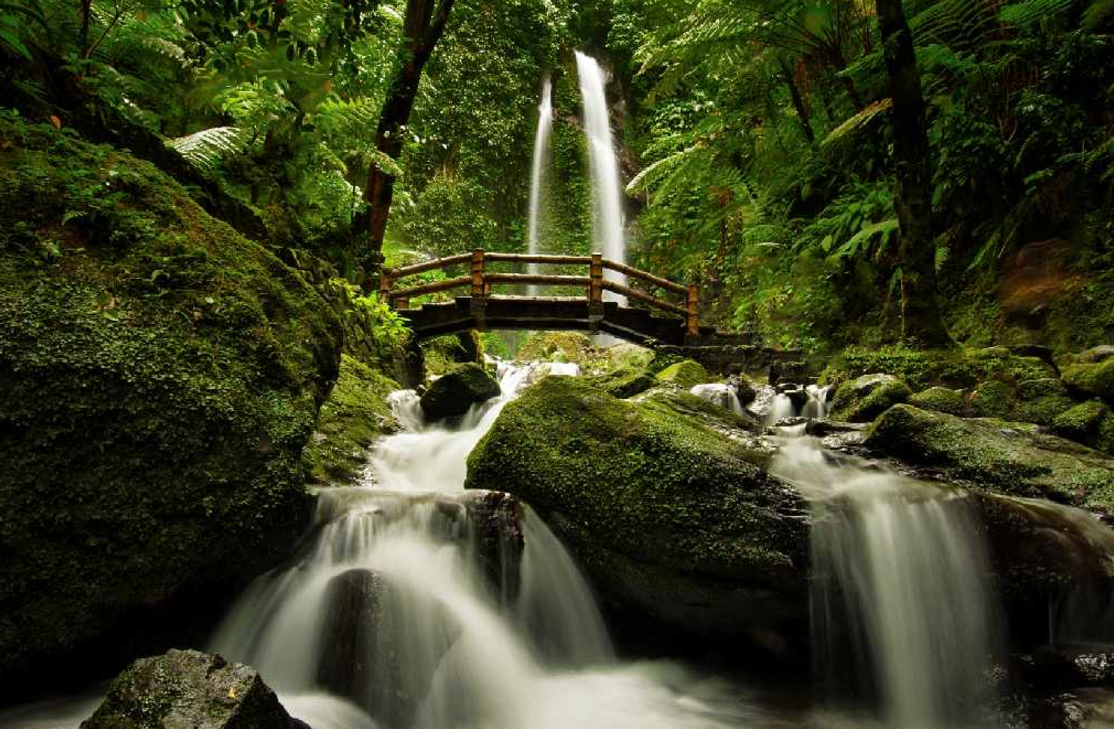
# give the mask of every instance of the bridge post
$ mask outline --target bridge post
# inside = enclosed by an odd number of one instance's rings
[[[687,287],[686,298],[686,338],[690,337],[694,338],[699,337],[699,291],[697,286],[691,284]]]
[[[471,291],[470,312],[475,322],[477,330],[485,330],[486,298],[486,290],[484,278],[485,268],[484,249],[473,249],[471,263]]]
[[[380,300],[385,303],[390,304],[390,292],[392,284],[391,277],[386,269],[382,269],[380,272],[379,289]]]
[[[590,277],[588,308],[589,331],[594,334],[598,331],[599,324],[603,319],[604,314],[603,297],[603,258],[601,253],[592,253],[589,271]]]

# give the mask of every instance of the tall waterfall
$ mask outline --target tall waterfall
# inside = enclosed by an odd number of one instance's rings
[[[550,78],[547,76],[543,81],[542,90],[538,108],[538,120],[534,143],[529,200],[528,221],[528,253],[537,255],[540,251],[539,246],[542,202],[546,162],[548,158],[549,141],[553,119]],[[536,273],[538,269],[537,264],[529,264],[530,273]],[[528,288],[531,294],[536,293],[536,286],[532,285]]]
[[[926,729],[940,727],[999,727],[988,682],[997,641],[989,621],[992,599],[987,583],[988,565],[976,518],[960,494],[882,471],[869,471],[850,464],[832,464],[811,438],[789,439],[774,462],[773,471],[797,485],[811,502],[815,522],[812,532],[812,631],[818,679],[846,695],[847,689],[877,690],[887,725],[900,729]],[[851,675],[859,680],[859,687],[845,685]]]
[[[626,263],[626,245],[625,226],[622,209],[621,184],[618,161],[613,141],[605,92],[605,74],[598,61],[582,52],[575,52],[583,109],[583,125],[588,138],[590,171],[593,197],[593,244],[597,249],[601,249],[604,257],[622,263]],[[604,276],[625,285],[626,276],[607,269]],[[605,297],[614,300],[623,300],[612,293],[605,293]]]

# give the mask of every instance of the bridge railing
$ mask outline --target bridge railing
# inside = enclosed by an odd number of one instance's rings
[[[380,297],[394,309],[408,309],[410,298],[462,288],[469,289],[474,307],[482,305],[490,295],[493,285],[520,285],[575,287],[586,289],[586,298],[590,312],[602,313],[604,291],[610,291],[652,308],[681,316],[690,335],[699,335],[699,294],[696,285],[682,285],[616,261],[605,259],[599,252],[589,256],[543,255],[491,252],[477,249],[470,252],[382,271],[380,277]],[[580,275],[502,272],[487,269],[488,264],[498,262],[541,265],[586,266],[588,275]],[[429,271],[454,267],[468,264],[470,273],[462,276],[397,288],[396,284],[402,279]],[[604,270],[610,270],[684,298],[681,305],[604,277]],[[541,301],[546,297],[531,297]]]

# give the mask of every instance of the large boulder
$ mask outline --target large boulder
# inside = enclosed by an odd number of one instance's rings
[[[473,363],[463,363],[450,368],[445,374],[435,380],[421,397],[420,403],[426,418],[431,421],[435,421],[464,415],[472,405],[484,402],[498,396],[501,391],[498,383],[480,365]]]
[[[243,664],[227,663],[222,657],[191,650],[171,650],[164,655],[137,660],[113,681],[103,702],[92,716],[81,724],[81,729],[158,729],[174,727],[193,727],[199,729],[298,729],[306,725],[292,719],[255,669]]]
[[[698,384],[709,381],[710,377],[704,367],[696,361],[687,359],[669,365],[657,373],[656,377],[659,382],[673,384],[687,390]]]
[[[832,403],[832,419],[851,422],[865,422],[873,419],[892,405],[908,400],[912,395],[910,388],[903,382],[894,376],[885,374],[869,374],[842,383],[837,390]]]
[[[1114,358],[1105,358],[1098,361],[1094,361],[1070,365],[1063,369],[1063,380],[1071,388],[1086,396],[1096,397],[1104,400],[1108,403],[1114,404]]]
[[[773,449],[751,430],[745,420],[691,394],[671,388],[646,393],[634,401],[619,400],[575,378],[549,376],[508,405],[469,459],[468,488],[501,488],[525,499],[571,547],[609,607],[629,617],[648,616],[663,626],[716,641],[747,637],[771,644],[800,628],[807,614],[807,591],[804,566],[808,540],[807,509],[799,494],[765,470]]]
[[[1040,497],[1104,513],[1114,513],[1114,460],[1104,454],[1069,440],[1040,432],[1032,425],[987,419],[964,419],[943,413],[926,411],[907,405],[896,405],[878,418],[868,430],[864,445],[871,450],[939,471],[952,480],[1015,496]]]
[[[0,676],[26,675],[32,658],[55,671],[58,661],[45,659],[117,629],[134,637],[137,623],[175,597],[215,587],[227,591],[282,561],[311,515],[301,454],[313,430],[318,408],[336,375],[341,342],[339,321],[318,293],[272,254],[202,211],[180,186],[148,164],[107,147],[90,145],[48,126],[27,126],[5,117],[0,122],[0,451],[6,458],[0,488]],[[106,639],[97,651],[104,656],[122,642]]]

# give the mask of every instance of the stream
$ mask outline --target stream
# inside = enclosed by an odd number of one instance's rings
[[[782,428],[781,447],[770,470],[795,485],[812,506],[811,626],[816,676],[813,686],[771,689],[768,684],[708,673],[676,662],[618,659],[593,595],[572,557],[539,517],[495,492],[464,491],[467,456],[520,390],[544,375],[576,375],[575,364],[499,364],[500,396],[472,408],[454,428],[424,424],[414,391],[395,392],[390,401],[403,430],[382,440],[371,452],[361,486],[321,489],[313,529],[293,562],[252,582],[216,630],[208,649],[257,668],[290,713],[316,729],[622,729],[817,728],[950,729],[1005,726],[991,678],[1003,647],[991,619],[996,607],[987,581],[986,548],[962,491],[924,483],[831,454],[799,427]],[[95,693],[0,711],[0,728],[9,729],[74,728],[100,700]],[[775,394],[770,412],[824,416],[827,392],[813,387],[794,404]],[[704,385],[693,392],[739,413],[744,409],[724,386]]]

